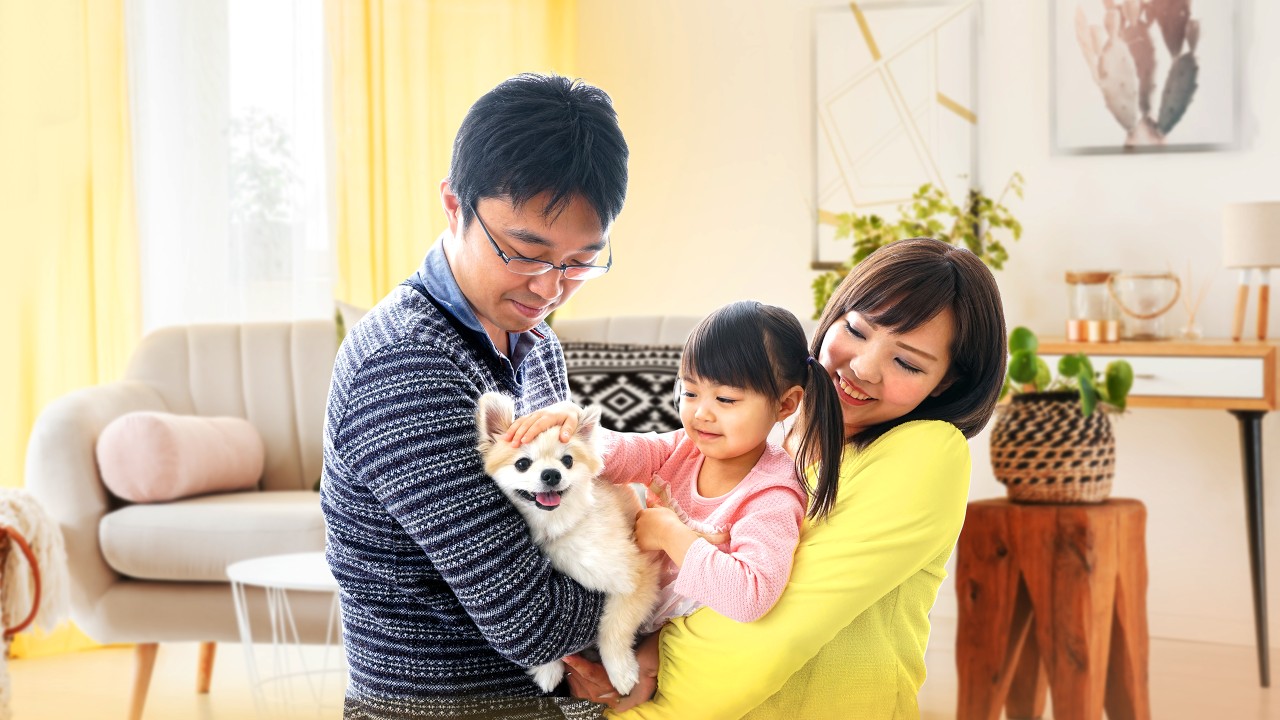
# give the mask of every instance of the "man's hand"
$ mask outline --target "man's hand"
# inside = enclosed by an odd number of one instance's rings
[[[589,661],[578,655],[571,655],[564,659],[569,668],[567,676],[571,692],[576,697],[587,699],[604,704],[618,712],[623,712],[651,699],[656,691],[658,666],[658,632],[644,639],[636,649],[640,670],[639,679],[629,695],[620,697],[608,680],[607,673],[601,664]]]
[[[532,412],[515,420],[504,436],[504,440],[517,447],[534,439],[544,431],[557,425],[561,426],[560,441],[567,442],[578,428],[582,409],[570,401],[563,401]]]

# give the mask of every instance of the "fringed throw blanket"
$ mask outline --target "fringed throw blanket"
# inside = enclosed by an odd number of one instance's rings
[[[36,568],[29,567],[29,561],[16,543],[12,543],[0,573],[0,623],[5,630],[23,620],[31,613],[35,595],[37,570],[41,580],[39,607],[35,608],[34,624],[50,631],[67,616],[69,605],[69,587],[66,552],[61,532],[32,495],[22,489],[0,488],[0,526],[22,537],[29,546],[35,559]],[[0,720],[9,720],[11,691],[7,664],[8,638],[6,637],[0,657]],[[0,542],[11,543],[7,535],[0,538]]]

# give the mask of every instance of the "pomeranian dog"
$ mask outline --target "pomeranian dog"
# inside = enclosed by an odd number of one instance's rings
[[[590,589],[607,594],[597,641],[602,662],[614,687],[622,696],[629,693],[639,678],[639,667],[633,648],[637,630],[651,613],[658,595],[658,567],[655,556],[640,550],[634,541],[633,528],[640,501],[628,485],[613,485],[597,477],[604,466],[595,444],[600,415],[598,408],[584,411],[575,435],[567,442],[560,442],[558,426],[547,429],[531,442],[516,448],[502,438],[514,420],[514,405],[512,399],[496,392],[482,395],[477,407],[478,444],[485,470],[525,518],[534,541],[549,558],[554,568]],[[565,669],[562,660],[557,660],[529,669],[529,673],[544,691],[550,692],[561,682]]]

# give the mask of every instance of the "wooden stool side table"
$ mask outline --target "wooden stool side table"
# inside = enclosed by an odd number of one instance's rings
[[[998,720],[1003,707],[1010,718],[1037,718],[1043,714],[1047,693],[1052,693],[1056,720],[1097,720],[1105,709],[1110,720],[1150,720],[1148,675],[1147,574],[1145,547],[1146,508],[1137,500],[1111,499],[1099,504],[1018,504],[1002,499],[971,502],[957,548],[956,586],[959,610],[956,656],[959,683],[958,720]]]

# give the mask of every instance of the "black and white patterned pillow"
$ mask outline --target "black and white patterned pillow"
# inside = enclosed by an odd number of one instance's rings
[[[673,403],[673,390],[680,369],[681,346],[567,342],[563,346],[571,399],[581,407],[598,406],[602,412],[601,424],[611,430],[629,432],[664,432],[681,429],[679,415]]]

